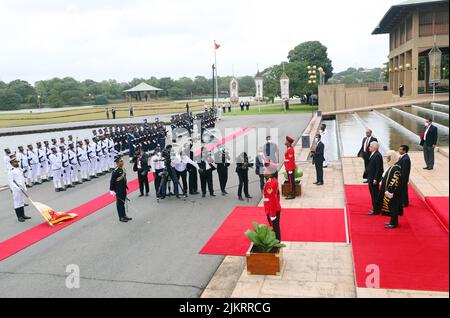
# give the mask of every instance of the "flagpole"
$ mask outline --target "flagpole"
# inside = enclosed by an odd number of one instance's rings
[[[216,92],[215,90],[216,98],[216,104],[218,104],[219,95],[218,80],[217,63],[217,56],[216,51],[217,53],[217,48],[215,40],[214,41],[214,51],[215,69],[215,86]]]

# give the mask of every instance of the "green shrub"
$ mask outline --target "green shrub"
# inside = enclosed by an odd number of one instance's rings
[[[276,238],[275,232],[274,232],[272,227],[268,227],[264,224],[260,225],[256,222],[252,222],[254,230],[249,230],[244,233],[250,240],[254,245],[265,253],[270,253],[276,248],[281,248],[286,246],[280,243]]]
[[[295,178],[293,179],[297,180],[303,177],[303,171],[297,167],[294,172],[294,176]],[[286,171],[284,173],[285,180],[288,180],[288,175]]]

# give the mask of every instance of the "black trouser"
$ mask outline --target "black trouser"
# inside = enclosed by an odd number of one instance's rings
[[[319,161],[317,160],[315,162],[315,166],[317,179],[316,181],[321,183],[325,182],[323,180],[323,161]]]
[[[406,181],[406,184],[402,185],[402,190],[401,188],[402,196],[402,205],[406,207],[407,206],[409,205],[409,199],[408,188],[408,184]]]
[[[226,187],[228,179],[228,169],[227,167],[218,165],[217,170],[219,178],[220,188],[222,192],[222,193],[226,191]]]
[[[138,177],[140,193],[142,196],[144,193],[144,186],[145,188],[145,193],[148,194],[149,192],[149,184],[148,175],[146,172],[143,176],[142,171],[140,173],[138,170]]]
[[[192,194],[197,193],[198,191],[198,182],[197,169],[194,167],[192,167],[189,171],[189,193]]]
[[[435,151],[433,147],[432,146],[430,147],[426,145],[423,146],[424,157],[427,168],[432,169],[434,168],[435,158]]]
[[[374,212],[377,213],[381,212],[380,211],[377,201],[378,201],[379,191],[379,185],[377,184],[373,184],[373,180],[368,180],[369,191],[371,196],[373,213]]]
[[[21,208],[16,208],[15,211],[16,215],[18,219],[23,218],[25,216],[24,207],[19,207]]]
[[[288,176],[288,180],[290,187],[289,191],[290,189],[289,195],[295,197],[296,195],[295,182],[295,178],[294,171],[287,171]]]
[[[179,180],[181,176],[183,187],[183,194],[186,195],[187,193],[188,188],[187,179],[187,170],[181,171],[183,172],[176,171],[177,180]]]
[[[364,168],[363,179],[367,179],[367,169],[369,162],[370,157],[365,155],[365,153],[363,158],[364,160]]]
[[[280,218],[281,214],[280,211],[276,213],[277,217],[273,222],[271,219],[267,214],[267,219],[269,223],[270,227],[271,225],[275,233],[277,240],[279,240],[281,242],[280,222]]]
[[[214,194],[212,169],[200,173],[200,178],[201,184],[202,194],[205,195],[207,190],[206,188],[208,185],[208,189],[211,195]]]
[[[125,204],[126,196],[124,196],[116,195],[116,205],[119,218],[123,218],[126,217]]]
[[[156,170],[154,173],[154,183],[157,197],[160,197],[160,193],[159,193],[161,182],[161,178],[160,173],[164,171],[161,168],[160,170]]]
[[[244,193],[246,197],[249,197],[250,196],[248,190],[249,181],[248,178],[248,170],[238,170],[237,174],[238,174],[239,179],[238,196],[241,197],[242,197],[242,189],[244,189]]]
[[[259,175],[260,183],[260,187],[261,191],[263,191],[265,186],[265,176],[261,174]]]

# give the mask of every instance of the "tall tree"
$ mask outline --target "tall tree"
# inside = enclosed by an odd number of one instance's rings
[[[311,66],[315,65],[318,67],[322,67],[325,73],[325,81],[332,77],[333,73],[332,61],[328,58],[327,47],[323,45],[318,41],[310,41],[302,43],[289,52],[288,56],[289,62],[303,62]]]

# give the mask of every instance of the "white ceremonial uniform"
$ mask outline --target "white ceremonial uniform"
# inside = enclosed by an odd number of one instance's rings
[[[38,160],[39,164],[39,173],[38,178],[42,180],[47,180],[48,178],[48,167],[47,150],[44,148],[42,147],[37,149]]]
[[[114,141],[110,138],[108,140],[107,138],[108,150],[108,168],[112,169],[115,167],[114,160],[115,155],[116,157],[115,145]]]
[[[87,152],[87,148],[84,144],[83,146],[77,146],[77,158],[79,162],[80,165],[81,177],[84,180],[88,179],[88,172],[89,162]]]
[[[101,159],[102,167],[102,171],[105,172],[109,171],[108,158],[108,152],[107,154],[108,148],[108,142],[105,138],[105,140],[101,141],[102,155]]]
[[[26,154],[26,153],[19,152],[16,154],[16,158],[19,163],[19,167],[22,169],[25,179],[25,183],[28,185],[32,184],[31,183],[31,173],[27,155]]]
[[[4,157],[4,165],[5,171],[8,175],[9,171],[13,168],[12,167],[10,163],[11,159],[10,156],[5,154]]]
[[[12,167],[8,174],[8,183],[10,188],[12,192],[14,207],[14,209],[22,208],[25,204],[25,200],[26,196],[24,194],[21,189],[25,191],[27,190],[23,173],[22,169],[18,167],[16,168]]]
[[[70,149],[66,152],[68,152],[69,163],[70,169],[70,178],[71,182],[75,182],[75,183],[79,181],[78,176],[79,165],[78,163],[77,154],[72,150]]]
[[[50,166],[50,170],[53,178],[53,182],[55,189],[59,189],[62,188],[62,184],[61,180],[62,174],[62,155],[59,151],[59,153],[53,154],[53,153],[49,155]]]
[[[96,164],[96,173],[100,174],[101,173],[103,172],[103,165],[102,160],[103,156],[102,151],[102,145],[100,140],[99,142],[95,143],[96,147],[96,159],[97,157]]]
[[[94,143],[90,143],[87,147],[87,154],[89,161],[89,173],[91,177],[92,177],[96,175],[97,158],[96,153],[96,144]]]
[[[38,182],[39,170],[40,165],[39,164],[38,154],[36,150],[34,149],[32,150],[27,150],[27,155],[29,160],[30,170],[30,174],[31,180],[33,183],[37,183]]]
[[[69,160],[69,156],[67,150],[63,151],[65,152],[61,152],[62,168],[62,180],[64,185],[66,186],[71,185],[70,165]]]

